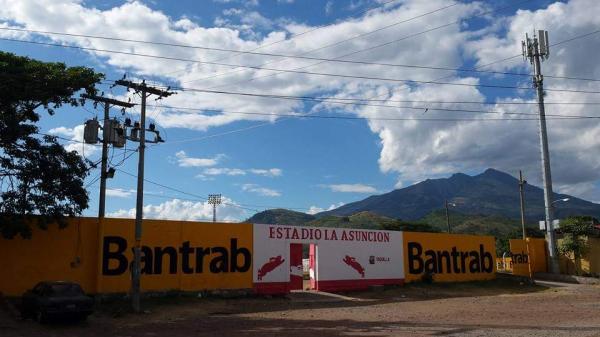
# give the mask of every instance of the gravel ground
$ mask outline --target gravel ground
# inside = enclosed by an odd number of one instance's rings
[[[559,284],[538,282],[538,286],[527,286],[511,280],[498,280],[493,282],[433,285],[413,285],[377,292],[352,293],[341,295],[326,295],[307,292],[296,293],[284,298],[201,299],[191,298],[173,298],[145,300],[144,305],[148,312],[138,315],[127,313],[124,302],[107,304],[85,322],[76,324],[60,323],[40,325],[30,320],[19,320],[0,310],[0,337],[28,336],[133,336],[319,336],[600,336],[600,286]]]

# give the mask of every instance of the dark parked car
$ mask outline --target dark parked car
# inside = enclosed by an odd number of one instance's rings
[[[85,320],[93,311],[93,306],[94,302],[92,298],[85,295],[80,285],[72,282],[57,281],[53,282],[39,282],[33,289],[26,292],[22,298],[22,317],[33,317],[41,323],[46,323],[49,319],[58,318],[73,318],[79,320]]]

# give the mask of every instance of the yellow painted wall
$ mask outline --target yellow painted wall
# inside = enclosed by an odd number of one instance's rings
[[[487,236],[463,235],[454,234],[404,232],[404,250],[405,282],[420,281],[427,267],[430,271],[434,266],[433,261],[441,261],[442,266],[441,273],[438,264],[433,279],[439,282],[450,282],[495,279],[495,237]],[[455,267],[454,258],[450,255],[450,270],[448,270],[448,259],[444,257],[437,257],[445,252],[452,253],[453,247],[457,253],[470,254],[464,258],[465,264],[463,269],[461,254],[457,257],[456,270]],[[478,263],[478,268],[470,269],[470,264],[478,260],[477,256],[481,255],[481,248],[483,248],[485,259],[485,270]],[[423,263],[423,270],[421,268],[420,259]],[[418,247],[422,247],[420,256]],[[435,260],[431,257],[435,255]]]
[[[586,238],[587,248],[587,253],[577,262],[572,255],[567,257],[568,256],[560,255],[560,267],[561,273],[570,274],[576,274],[578,270],[584,274],[600,275],[600,238],[588,237]],[[558,240],[559,247],[562,240]]]
[[[47,232],[34,227],[32,239],[26,240],[17,237],[12,240],[0,239],[0,292],[10,296],[19,295],[42,280],[67,280],[79,282],[87,293],[100,293],[127,292],[130,287],[130,274],[129,269],[118,275],[102,275],[102,256],[97,253],[103,248],[103,240],[99,242],[98,237],[116,237],[126,241],[127,247],[122,255],[131,263],[132,255],[134,224],[133,219],[105,219],[103,225],[99,227],[96,218],[77,218],[71,220],[68,227],[61,230],[55,225],[50,225]],[[231,272],[231,262],[229,257],[227,272],[211,273],[209,269],[211,259],[222,254],[211,252],[205,254],[202,274],[196,271],[196,253],[189,254],[189,263],[195,271],[189,274],[182,273],[182,256],[180,249],[183,242],[189,241],[190,247],[224,247],[230,253],[231,239],[236,239],[239,250],[245,248],[252,254],[253,243],[252,224],[207,223],[153,220],[144,220],[142,245],[152,248],[159,247],[173,247],[177,253],[176,274],[169,273],[170,262],[167,254],[162,260],[162,274],[142,274],[141,285],[143,290],[199,290],[245,288],[252,288],[252,271],[251,256],[247,272]],[[115,269],[118,265],[117,259],[109,259],[108,269]],[[242,265],[244,258],[240,255],[237,260],[238,266]],[[117,247],[113,244],[108,247],[115,253]],[[78,258],[80,263],[74,263]]]
[[[95,219],[87,218],[79,218],[70,220],[70,225],[64,229],[59,229],[57,225],[49,225],[47,232],[34,227],[32,237],[29,241],[16,236],[13,240],[0,239],[0,290],[3,294],[12,296],[21,294],[41,280],[71,280],[79,282],[86,292],[94,292],[96,279],[97,245],[97,225]],[[76,263],[78,256],[80,262]]]
[[[496,257],[496,270],[499,272],[503,272],[512,273],[512,266],[513,268],[512,260],[509,256],[504,258],[500,257]]]
[[[588,238],[588,245],[589,249],[586,255],[586,259],[589,263],[589,273],[593,274],[600,275],[600,238]]]
[[[525,259],[515,257],[518,255],[527,255],[527,261],[531,260],[531,264],[532,272],[547,272],[546,243],[544,238],[529,238],[528,248],[523,239],[513,239],[509,240],[510,250],[513,255],[512,262],[512,273],[516,275],[529,276],[529,266]]]
[[[176,221],[146,220],[144,230],[142,245],[154,248],[170,246],[177,249],[177,274],[169,274],[169,257],[162,258],[162,274],[142,274],[141,285],[142,289],[149,290],[160,290],[171,289],[186,290],[223,289],[252,288],[252,266],[253,236],[251,224],[211,223],[204,223]],[[194,249],[203,248],[225,247],[231,253],[230,247],[231,239],[237,239],[238,248],[247,248],[250,254],[250,264],[247,272],[229,272],[211,273],[209,269],[210,261],[216,254],[208,254],[204,258],[202,274],[195,271],[187,275],[182,272],[182,256],[179,250],[183,242],[188,241]],[[123,226],[113,218],[104,225],[104,236],[115,235],[128,239],[128,248],[126,254],[127,260],[131,262],[133,255],[131,249],[134,243],[133,236],[133,226]],[[103,275],[101,279],[101,292],[119,292],[128,291],[130,284],[130,272],[114,276]],[[189,258],[189,265],[195,270],[196,258],[195,251]],[[238,256],[238,264],[242,265],[242,257]],[[113,269],[116,264],[113,258],[111,265]]]

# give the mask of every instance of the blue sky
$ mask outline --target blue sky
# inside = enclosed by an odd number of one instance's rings
[[[252,69],[236,70],[227,67],[1,41],[2,50],[38,59],[92,67],[112,81],[124,76],[187,88],[299,96],[333,96],[341,98],[379,98],[383,101],[369,105],[344,105],[184,91],[158,102],[150,101],[147,113],[167,141],[146,151],[146,179],[201,197],[220,192],[229,204],[218,209],[221,220],[240,220],[266,208],[281,207],[314,212],[409,185],[427,178],[446,177],[456,172],[477,173],[490,166],[514,174],[522,168],[531,183],[539,183],[541,175],[536,120],[518,121],[526,116],[511,113],[535,113],[535,105],[507,105],[502,102],[533,102],[533,91],[486,88],[469,85],[530,86],[530,77],[325,62],[307,67],[315,61],[254,55],[236,55],[204,50],[19,32],[4,30],[1,37],[243,65],[425,81],[435,80],[467,85],[438,85],[330,77]],[[520,53],[520,39],[535,29],[549,29],[552,42],[598,30],[600,20],[593,15],[600,6],[593,0],[468,2],[435,1],[303,1],[299,0],[129,1],[26,0],[18,2],[0,0],[0,26],[241,50],[332,58],[358,51],[344,59],[381,63],[460,68],[480,66]],[[600,159],[595,158],[600,133],[595,120],[549,120],[549,129],[555,190],[599,201]],[[210,217],[210,207],[198,198],[146,182],[146,216],[155,218],[202,219]],[[558,46],[544,66],[545,73],[558,76],[599,77],[600,67],[586,57],[599,47],[597,35]],[[76,109],[64,108],[53,117],[43,115],[41,129],[74,140],[64,145],[95,161],[99,156],[98,148],[79,144],[83,121],[103,113],[91,105]],[[107,212],[114,216],[133,216],[135,179],[120,171],[108,183]],[[575,90],[598,90],[595,82],[547,78],[548,88]],[[111,163],[126,172],[136,173],[137,155],[117,149],[111,155]],[[529,65],[518,57],[482,69],[503,72],[530,72]],[[594,94],[549,91],[547,101],[594,102]],[[593,106],[553,106],[548,107],[548,114],[589,115]],[[234,113],[238,112],[357,117],[364,119],[305,119]],[[91,203],[86,215],[97,213],[97,169],[89,176]],[[451,25],[363,52],[359,51],[459,20],[461,24]],[[127,100],[127,93],[103,83],[99,88],[108,95]],[[493,116],[437,109],[496,111]],[[137,107],[123,115],[115,109],[112,116],[138,118]],[[457,118],[478,120],[441,122],[426,119]],[[414,118],[409,121],[386,121],[378,119],[400,117]],[[490,105],[457,103],[461,101],[496,102]],[[202,109],[198,111],[170,108],[174,106]],[[401,105],[392,110],[379,105]],[[485,121],[496,117],[504,121]]]

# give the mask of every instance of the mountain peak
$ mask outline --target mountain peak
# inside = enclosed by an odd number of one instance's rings
[[[504,172],[493,168],[488,168],[480,175],[496,175],[498,174],[505,175],[508,174]]]
[[[492,168],[488,168],[482,173],[474,177],[479,177],[496,179],[505,180],[505,181],[509,180],[511,181],[517,179],[511,175],[505,172],[497,170]]]

